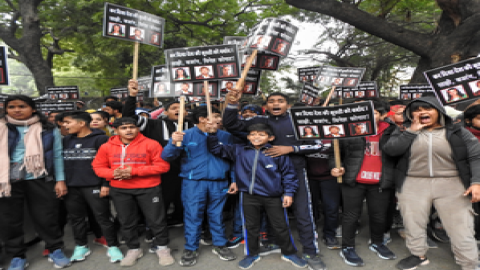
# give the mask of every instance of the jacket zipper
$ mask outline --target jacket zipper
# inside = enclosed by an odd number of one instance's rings
[[[125,164],[126,150],[129,145],[125,145],[123,144],[121,145],[122,147],[121,162],[121,168],[124,169]],[[120,181],[123,179],[118,180]]]
[[[249,194],[253,195],[253,190],[255,181],[255,177],[256,173],[257,163],[258,157],[260,150],[256,149],[255,151],[256,151],[254,160],[254,164],[252,172],[252,176],[251,183],[249,189]]]
[[[434,177],[433,173],[432,156],[432,141],[433,141],[432,137],[432,133],[429,133],[429,137],[428,150],[429,169],[430,177]]]

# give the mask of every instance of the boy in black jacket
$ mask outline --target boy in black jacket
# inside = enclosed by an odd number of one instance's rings
[[[93,170],[91,163],[95,157],[97,152],[101,145],[107,142],[108,138],[103,131],[89,128],[91,120],[90,114],[86,112],[75,111],[73,112],[68,112],[64,114],[63,125],[70,135],[63,138],[64,159],[66,180],[66,184],[68,188],[68,193],[65,198],[66,207],[70,217],[76,246],[70,261],[83,261],[90,254],[90,250],[87,245],[87,225],[85,219],[88,215],[87,210],[87,206],[92,211],[101,228],[109,247],[107,254],[110,258],[111,262],[121,261],[124,257],[118,247],[118,241],[113,222],[110,218],[111,214],[108,196],[109,192],[109,185],[106,180],[98,177]]]

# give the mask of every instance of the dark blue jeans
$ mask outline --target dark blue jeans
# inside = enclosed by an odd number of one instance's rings
[[[312,198],[313,211],[315,220],[318,220],[319,216],[318,204],[321,199],[324,216],[323,235],[324,238],[335,238],[335,231],[338,226],[339,208],[341,197],[341,193],[340,186],[337,182],[336,178],[331,179],[322,181],[309,179],[310,187]]]

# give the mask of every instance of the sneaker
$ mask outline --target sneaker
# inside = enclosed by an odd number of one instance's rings
[[[107,248],[109,247],[107,242],[104,236],[103,236],[99,238],[95,238],[93,241],[93,243]]]
[[[120,265],[121,266],[131,266],[135,265],[137,260],[141,258],[143,255],[143,250],[139,248],[140,249],[129,249],[125,257],[121,260]]]
[[[341,247],[341,246],[336,238],[331,238],[327,237],[323,239],[323,241],[329,250],[330,249],[340,249]]]
[[[408,257],[403,259],[397,263],[396,267],[399,269],[404,270],[411,270],[415,269],[419,266],[423,266],[428,264],[430,262],[429,261],[426,256],[424,259],[422,259],[417,256],[412,255]]]
[[[213,242],[211,237],[202,237],[200,240],[200,244],[207,246],[209,246],[213,245]]]
[[[230,249],[225,246],[219,247],[220,246],[215,246],[212,250],[213,253],[217,255],[222,260],[228,261],[235,260],[236,258],[236,257]]]
[[[16,257],[11,260],[10,267],[9,266],[8,270],[23,270],[28,267],[28,262],[24,259],[17,257]]]
[[[172,220],[167,220],[167,226],[168,228],[175,227],[182,227],[184,225],[183,221],[179,220],[171,219]]]
[[[338,226],[335,232],[336,232],[336,233],[335,237],[340,238],[342,237],[342,226],[340,226],[342,225]]]
[[[390,235],[390,232],[386,233],[385,232],[383,236],[383,240],[382,244],[386,246],[386,245],[392,241],[392,239]],[[372,244],[372,240],[370,239],[369,238],[368,244],[370,245]]]
[[[308,266],[310,270],[325,270],[327,269],[325,264],[323,262],[318,254],[314,256],[309,255],[307,254],[303,254],[303,258],[307,263]]]
[[[433,228],[432,230],[431,228],[431,233],[434,238],[443,243],[447,243],[450,242],[450,239],[446,232],[443,228]]]
[[[244,244],[244,237],[242,236],[240,237],[233,237],[229,239],[226,245],[226,247],[230,248],[232,249],[237,247],[241,244]]]
[[[434,241],[429,237],[427,237],[427,244],[429,248],[438,248],[438,246],[436,242]]]
[[[49,254],[50,253],[48,249],[44,249],[42,253],[43,258],[44,257],[47,257]]]
[[[340,251],[340,255],[344,260],[344,262],[348,265],[357,267],[360,266],[364,266],[364,262],[363,261],[357,254],[354,247],[345,247]]]
[[[262,256],[266,256],[275,253],[281,253],[281,250],[279,246],[275,244],[268,244],[259,248],[259,255]]]
[[[370,246],[369,244],[369,249],[377,254],[381,259],[390,260],[396,259],[396,255],[390,250],[389,251],[388,247],[383,244],[380,245],[372,244]]]
[[[159,259],[159,264],[162,266],[168,266],[174,264],[175,260],[174,259],[171,255],[171,251],[170,248],[164,248],[162,249],[157,249],[156,253]]]
[[[145,237],[144,241],[147,243],[149,243],[153,242],[154,237],[152,231],[149,229],[147,229],[145,233]]]
[[[77,261],[81,261],[85,260],[88,255],[90,255],[91,251],[90,250],[87,246],[75,246],[75,248],[72,256],[70,259],[71,262]]]
[[[282,255],[281,258],[283,260],[289,262],[294,266],[300,268],[304,268],[308,266],[307,262],[303,259],[298,256],[299,255],[293,254],[291,255]]]
[[[247,269],[251,268],[254,264],[256,262],[258,262],[262,258],[258,255],[254,256],[247,256],[239,262],[239,268],[242,269]]]
[[[182,266],[192,266],[196,264],[197,259],[199,255],[198,251],[193,251],[185,249],[183,252],[181,259],[178,263]]]
[[[113,263],[119,262],[123,260],[124,258],[123,254],[122,253],[118,247],[114,246],[113,247],[109,247],[107,252],[107,256],[110,258],[110,262]]]
[[[71,265],[71,262],[69,258],[67,258],[61,249],[58,249],[48,255],[49,258],[48,259],[49,261],[54,263],[54,267],[57,268],[63,268]]]

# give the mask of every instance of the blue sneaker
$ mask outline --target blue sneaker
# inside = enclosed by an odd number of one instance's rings
[[[243,269],[247,269],[251,268],[254,264],[256,262],[260,260],[262,258],[258,255],[254,256],[247,255],[249,256],[247,256],[239,262],[239,268]]]
[[[348,265],[357,267],[364,266],[364,262],[363,261],[357,254],[354,247],[345,247],[340,251],[340,255],[344,260],[344,262]]]
[[[48,260],[54,263],[54,267],[57,268],[62,268],[67,267],[71,265],[71,262],[69,258],[67,258],[61,249],[58,249],[48,255],[49,256]]]
[[[281,253],[281,250],[279,246],[275,244],[268,244],[264,246],[261,246],[259,249],[259,255],[262,256],[266,256],[270,254],[277,253]]]
[[[294,266],[299,268],[303,268],[307,267],[307,262],[301,258],[297,255],[295,254],[291,254],[293,255],[282,255],[281,258],[283,260],[289,262]]]
[[[77,261],[81,261],[85,260],[88,255],[90,255],[91,251],[90,250],[87,246],[76,246],[73,253],[72,257],[70,259],[71,262]]]
[[[242,236],[238,237],[233,237],[230,239],[228,241],[226,245],[227,248],[233,249],[237,247],[241,244],[244,244],[244,237]]]
[[[18,258],[20,257],[16,257],[12,259],[10,266],[8,269],[9,270],[24,270],[27,266],[28,268],[28,264],[26,260],[27,259]]]
[[[107,255],[110,259],[110,261],[111,263],[120,262],[124,257],[122,253],[118,247],[114,246],[108,248]]]

